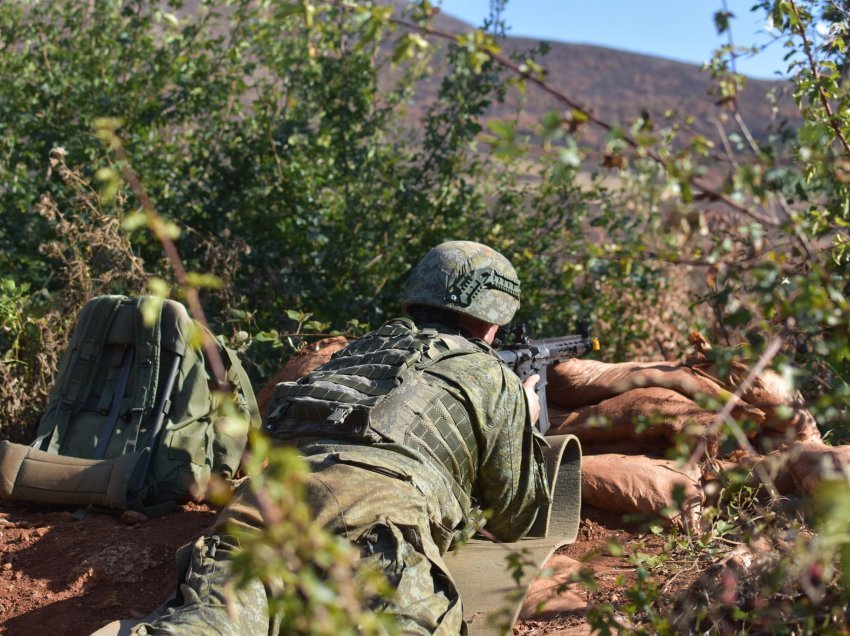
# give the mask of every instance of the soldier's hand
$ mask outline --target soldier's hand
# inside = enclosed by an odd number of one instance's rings
[[[539,418],[540,412],[540,405],[538,396],[536,390],[536,386],[540,379],[540,375],[536,374],[526,378],[523,384],[527,397],[529,412],[532,424],[536,424]]]

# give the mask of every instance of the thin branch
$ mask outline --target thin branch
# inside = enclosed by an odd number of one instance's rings
[[[819,99],[828,117],[828,123],[836,135],[843,147],[847,155],[850,156],[850,145],[844,135],[835,116],[834,112],[821,83],[822,76],[819,69],[812,49],[812,45],[806,33],[805,26],[802,21],[797,4],[794,0],[789,0],[789,4],[796,18],[796,29],[802,40],[811,71],[814,77],[818,92]]]
[[[204,350],[211,367],[213,378],[218,390],[225,391],[228,387],[226,370],[218,348],[209,329],[200,301],[198,289],[189,282],[187,273],[175,244],[168,234],[165,222],[156,210],[143,185],[131,166],[123,145],[118,137],[114,136],[113,149],[118,159],[122,176],[135,194],[148,218],[149,226],[162,245],[177,282],[185,294],[191,315],[205,328],[201,330]]]
[[[711,434],[725,424],[729,427],[742,449],[751,455],[756,455],[755,450],[739,425],[731,416],[731,412],[743,394],[750,389],[756,379],[778,353],[784,341],[783,336],[777,336],[769,344],[743,382],[739,385],[732,398],[728,400],[717,416],[714,422],[709,428],[707,435]],[[756,464],[753,469],[764,484],[773,498],[779,497],[778,491],[772,479],[761,464]],[[693,452],[686,465],[690,467],[696,465],[706,453],[707,445],[704,439]]]
[[[717,119],[714,122],[720,139],[726,153],[726,157],[735,169],[740,169],[740,164],[735,156],[727,135],[725,129]]]

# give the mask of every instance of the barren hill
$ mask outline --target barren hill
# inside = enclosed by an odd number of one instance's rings
[[[728,116],[729,111],[717,104],[717,98],[709,94],[712,84],[711,77],[696,65],[591,45],[549,42],[550,49],[547,55],[538,59],[551,85],[611,124],[627,126],[643,111],[648,112],[657,123],[661,124],[665,113],[671,112],[680,119],[689,116],[694,119],[688,128],[716,140],[718,136],[717,121]],[[738,101],[738,108],[743,120],[756,138],[761,138],[783,120],[795,123],[798,119],[797,109],[788,95],[789,83],[784,81],[767,81],[748,78]],[[530,87],[523,98],[522,122],[530,127],[548,110],[563,110],[564,106],[542,91]],[[508,36],[499,43],[506,54],[518,54],[532,50],[541,44],[541,40]],[[434,21],[435,28],[452,33],[466,32],[474,27],[446,14],[439,14]],[[508,116],[516,111],[519,97],[515,90],[503,104],[493,106],[492,117]],[[435,81],[420,92],[419,99],[426,104],[436,94],[439,84]],[[765,93],[774,90],[780,97],[776,112],[765,98]],[[588,131],[586,139],[595,143],[602,137],[601,131]],[[392,0],[397,9],[405,5],[405,0]]]

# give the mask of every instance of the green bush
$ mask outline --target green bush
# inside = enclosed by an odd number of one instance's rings
[[[580,318],[592,318],[608,359],[675,358],[692,328],[708,333],[720,362],[736,360],[752,368],[761,357],[801,388],[829,441],[846,442],[850,371],[847,271],[850,251],[850,100],[846,81],[848,16],[843,4],[813,0],[760,1],[753,9],[770,17],[786,47],[802,125],[756,141],[736,115],[734,98],[745,80],[734,71],[734,56],[745,51],[729,45],[709,65],[727,114],[721,143],[687,135],[681,122],[636,115],[628,122],[598,122],[567,96],[530,131],[520,127],[521,118],[490,121],[487,108],[515,89],[548,84],[532,55],[506,58],[494,38],[504,32],[498,0],[484,30],[447,39],[427,27],[433,9],[427,0],[412,3],[401,26],[400,11],[363,2],[203,0],[191,11],[177,1],[34,2],[9,0],[0,4],[0,204],[4,221],[0,226],[0,381],[20,398],[0,425],[0,437],[26,439],[52,378],[70,319],[88,297],[105,290],[136,292],[153,276],[174,283],[159,246],[142,227],[149,223],[137,194],[122,179],[137,174],[158,213],[173,225],[177,246],[190,271],[215,275],[223,284],[201,296],[217,331],[226,331],[255,362],[253,379],[260,384],[307,333],[360,329],[398,312],[402,286],[412,265],[436,242],[460,238],[484,241],[507,253],[520,271],[524,292],[520,317],[536,336],[571,332]],[[815,545],[831,572],[830,608],[846,601],[844,542]],[[673,625],[645,593],[654,589],[646,578],[632,618],[661,630]],[[601,124],[607,131],[601,148],[587,148],[582,129]],[[422,115],[409,108],[413,96],[439,85]],[[102,133],[104,120],[112,126],[126,157]],[[723,32],[733,23],[723,11],[715,22]],[[829,27],[824,37],[814,35],[818,22]],[[821,527],[841,514],[832,509]]]

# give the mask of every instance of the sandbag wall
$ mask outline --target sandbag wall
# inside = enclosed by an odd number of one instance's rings
[[[820,478],[814,456],[827,454],[836,465],[850,451],[850,447],[835,448],[824,445],[813,416],[804,408],[802,398],[775,372],[765,371],[744,390],[738,391],[748,374],[748,369],[734,364],[724,376],[704,353],[697,352],[681,362],[604,363],[592,360],[572,359],[549,369],[548,397],[551,435],[572,433],[581,439],[584,452],[582,492],[584,503],[613,512],[676,517],[687,523],[695,523],[704,500],[703,485],[717,474],[692,463],[683,465],[666,457],[690,453],[700,446],[713,458],[728,458],[725,467],[741,465],[751,467],[760,462],[777,478],[777,486],[786,492],[808,490]],[[724,447],[719,412],[728,402],[731,416],[758,454],[742,454],[736,445]]]

